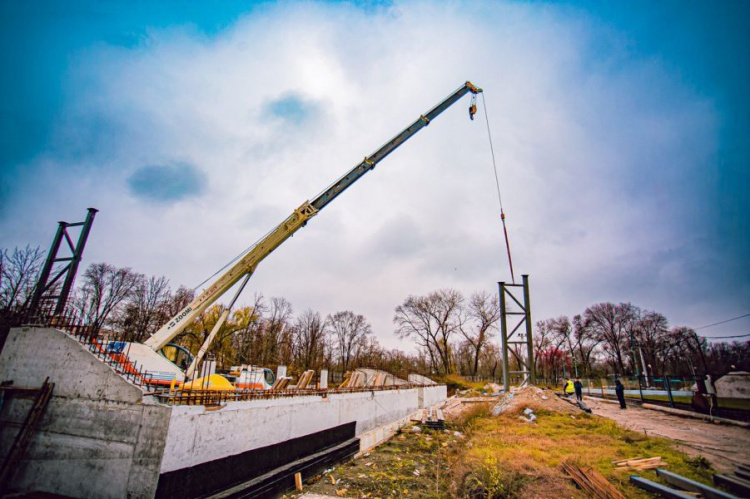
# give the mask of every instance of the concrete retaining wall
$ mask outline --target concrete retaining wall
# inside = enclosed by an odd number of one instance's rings
[[[12,380],[16,386],[41,386],[47,376],[55,383],[53,396],[37,430],[33,435],[19,469],[11,482],[13,488],[23,491],[42,491],[77,497],[121,498],[126,496],[149,497],[155,493],[169,420],[170,408],[143,401],[141,389],[127,383],[116,373],[86,350],[74,339],[60,331],[50,329],[18,328],[11,331],[0,357],[0,381]],[[5,399],[0,417],[3,422],[23,422],[32,403],[29,398],[18,398],[11,395]],[[3,424],[0,433],[0,450],[5,454],[19,430],[19,425]]]
[[[207,410],[202,406],[176,406],[172,408],[169,427],[161,469],[162,473],[180,469],[310,434],[356,420],[356,435],[360,435],[376,428],[404,419],[426,405],[420,405],[420,395],[433,405],[446,399],[446,386],[433,386],[416,388],[328,395],[256,400],[230,403],[218,410]]]
[[[16,386],[41,386],[47,376],[55,385],[53,396],[11,484],[16,490],[49,492],[75,497],[117,498],[126,497],[153,497],[161,474],[191,467],[318,432],[355,421],[355,435],[364,435],[369,444],[379,443],[392,432],[377,429],[401,424],[419,409],[437,404],[446,399],[446,387],[437,385],[413,388],[233,402],[219,408],[161,405],[125,380],[64,332],[52,329],[18,328],[11,331],[0,358],[0,381],[12,380]],[[3,422],[22,422],[33,400],[10,396],[5,399],[0,417]],[[0,433],[0,450],[6,453],[19,429],[18,425],[3,424]]]

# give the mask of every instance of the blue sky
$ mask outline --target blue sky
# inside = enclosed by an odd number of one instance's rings
[[[702,325],[744,314],[750,307],[750,167],[750,95],[750,5],[745,2],[429,2],[389,3],[121,2],[51,2],[0,2],[0,95],[0,246],[48,245],[56,220],[82,218],[89,204],[100,209],[87,257],[166,276],[175,284],[196,285],[313,195],[469,77],[485,88],[517,266],[532,276],[536,318],[577,313],[596,301],[626,301],[665,313],[674,325]],[[384,343],[395,344],[389,327],[393,309],[410,293],[423,293],[439,287],[493,291],[493,282],[506,278],[490,185],[486,131],[464,123],[464,110],[452,110],[386,162],[376,176],[365,178],[270,260],[252,292],[288,296],[298,310],[310,307],[327,314],[346,308],[367,315]],[[701,332],[710,335],[746,333],[746,319]],[[300,253],[316,265],[299,265]]]

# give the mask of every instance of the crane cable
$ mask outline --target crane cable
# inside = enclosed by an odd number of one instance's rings
[[[482,94],[482,100],[488,135],[494,172],[496,183],[498,197],[500,208],[500,212],[503,230],[511,277],[513,284],[515,284],[514,274],[510,247],[502,201],[499,179],[493,145],[492,138],[484,94],[484,91]]]

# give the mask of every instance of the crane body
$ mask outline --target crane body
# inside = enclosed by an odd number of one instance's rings
[[[157,353],[220,297],[244,277],[248,277],[254,273],[259,263],[309,221],[314,216],[344,191],[377,165],[381,161],[467,93],[478,94],[483,90],[468,81],[426,113],[351,169],[323,192],[311,201],[305,201],[288,217],[265,236],[189,304],[164,325],[146,341],[145,345]],[[189,370],[191,376],[209,345],[205,344],[201,349],[201,355],[195,359]],[[470,108],[471,118],[476,111],[476,105]],[[226,319],[226,314],[222,314],[222,318]]]

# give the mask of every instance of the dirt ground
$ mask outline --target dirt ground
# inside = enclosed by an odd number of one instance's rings
[[[621,426],[639,433],[671,439],[679,443],[682,451],[691,456],[701,455],[710,461],[715,469],[721,472],[732,472],[736,464],[750,463],[750,429],[730,425],[710,423],[702,420],[682,417],[629,405],[627,409],[621,410],[618,404],[598,401],[587,396],[584,401],[594,414],[614,420]]]

